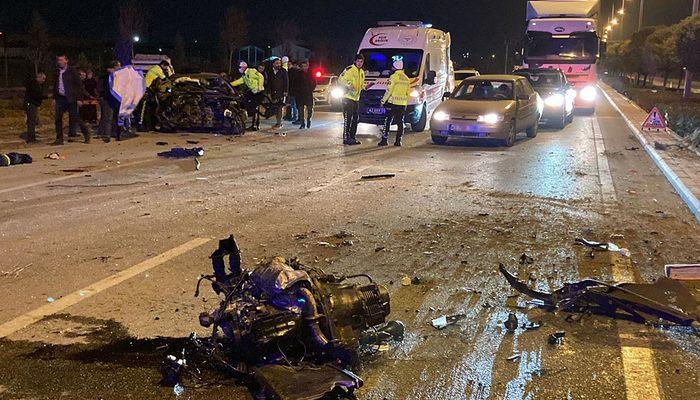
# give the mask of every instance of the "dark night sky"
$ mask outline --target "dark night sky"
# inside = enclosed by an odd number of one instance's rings
[[[156,46],[170,47],[174,33],[179,31],[188,42],[198,38],[200,43],[215,43],[218,37],[217,30],[224,10],[231,4],[238,4],[248,11],[251,27],[251,43],[262,45],[270,44],[275,22],[285,19],[293,19],[300,25],[302,41],[311,45],[319,38],[325,38],[340,51],[350,54],[354,51],[363,32],[378,20],[395,19],[423,20],[452,33],[454,54],[470,51],[474,54],[486,54],[502,50],[505,39],[516,41],[521,38],[524,27],[525,0],[402,0],[396,1],[374,0],[331,1],[327,0],[265,0],[238,1],[234,0],[142,0],[149,22],[148,31],[141,34],[145,44]],[[23,33],[28,25],[33,9],[39,10],[47,22],[51,33],[55,35],[77,37],[84,36],[112,40],[116,28],[117,2],[106,0],[71,0],[57,1],[17,0],[0,0],[0,29],[13,33]],[[647,24],[672,23],[689,14],[692,0],[647,0]],[[611,0],[602,0],[603,16],[609,14]],[[637,0],[629,0],[630,13],[635,12]],[[623,0],[615,0],[618,5]]]

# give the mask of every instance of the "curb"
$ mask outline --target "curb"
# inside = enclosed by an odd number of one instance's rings
[[[661,157],[642,135],[639,130],[621,110],[613,100],[599,84],[601,91],[612,106],[622,117],[628,126],[647,153],[664,175],[669,182],[678,193],[698,222],[700,222],[700,201],[694,195],[685,185],[677,175],[665,162]]]

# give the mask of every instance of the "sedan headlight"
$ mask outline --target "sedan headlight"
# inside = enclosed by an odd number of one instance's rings
[[[343,97],[344,95],[344,91],[342,88],[336,87],[331,92],[331,96],[336,99],[339,99]]]
[[[480,115],[478,116],[477,121],[478,122],[489,124],[495,124],[499,122],[504,120],[504,116],[494,113],[488,113],[490,114]]]
[[[546,106],[556,108],[561,107],[564,103],[565,99],[563,95],[561,94],[553,94],[545,98],[544,102]]]
[[[587,102],[591,102],[595,100],[597,96],[597,91],[596,91],[595,87],[589,85],[580,90],[579,95],[581,99]]]
[[[450,116],[449,114],[443,111],[436,111],[433,115],[433,119],[437,121],[444,121],[449,120]]]

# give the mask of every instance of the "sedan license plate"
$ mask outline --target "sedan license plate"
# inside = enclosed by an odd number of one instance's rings
[[[367,113],[369,114],[378,115],[384,115],[386,111],[384,110],[386,109],[379,107],[380,108],[373,107],[371,107],[367,109]]]

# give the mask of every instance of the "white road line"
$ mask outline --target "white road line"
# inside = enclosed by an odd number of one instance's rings
[[[15,191],[49,184],[59,182],[70,179],[79,177],[83,177],[87,174],[106,171],[112,169],[123,167],[132,166],[148,162],[153,160],[142,160],[133,162],[96,169],[94,170],[88,170],[80,173],[62,176],[46,180],[31,183],[24,185],[19,186],[15,186],[8,188],[4,189],[0,189],[0,194],[11,192]]]
[[[206,243],[212,238],[195,238],[183,244],[108,277],[82,289],[69,294],[53,302],[47,304],[0,325],[0,338],[6,337],[38,321],[47,316],[61,311],[83,300],[93,296],[101,292],[168,261]]]
[[[639,334],[644,330],[638,326],[633,326],[626,322],[620,322],[618,326],[618,333],[621,345],[621,358],[623,367],[626,395],[627,400],[658,400],[662,399],[659,385],[658,374],[654,363],[653,352],[649,341]],[[611,253],[613,279],[617,282],[635,282],[631,259],[615,253]]]
[[[592,117],[592,129],[594,133],[594,140],[597,157],[597,166],[602,199],[603,203],[613,203],[617,201],[616,193],[611,175],[607,158],[605,151],[605,147],[601,129],[596,116]]]

